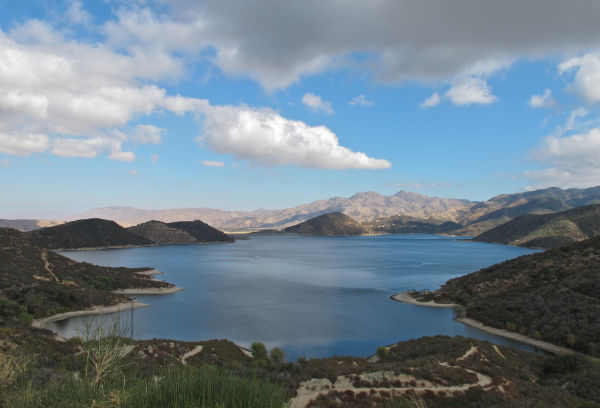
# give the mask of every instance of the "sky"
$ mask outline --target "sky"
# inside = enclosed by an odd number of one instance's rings
[[[582,188],[600,185],[600,3],[596,0],[547,1],[537,0],[371,0],[306,0],[298,3],[267,0],[194,1],[190,0],[40,0],[0,2],[0,217],[54,218],[101,206],[129,206],[151,209],[202,207],[243,210],[284,208],[334,196],[348,197],[359,191],[375,191],[387,195],[406,190],[434,196],[486,200],[496,195],[549,187]]]

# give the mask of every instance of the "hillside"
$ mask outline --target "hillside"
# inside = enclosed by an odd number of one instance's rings
[[[212,227],[209,225],[199,220],[192,221],[183,221],[168,223],[167,226],[184,231],[191,236],[198,242],[234,242],[233,238],[221,231]]]
[[[521,193],[500,195],[484,202],[475,204],[468,211],[456,217],[455,221],[466,226],[454,232],[459,235],[471,235],[475,236],[507,222],[519,216],[529,214],[545,214],[563,211],[581,206],[600,203],[600,186],[586,189],[571,189],[563,190],[559,188],[551,188]]]
[[[12,320],[37,318],[68,311],[84,309],[93,306],[110,305],[129,300],[127,297],[110,293],[114,290],[130,288],[151,288],[172,287],[167,283],[153,280],[149,277],[138,273],[149,268],[114,268],[97,266],[86,263],[80,263],[32,244],[24,233],[11,229],[0,228],[0,324],[5,324]]]
[[[458,303],[466,307],[466,315],[490,326],[517,331],[530,337],[537,338],[600,357],[600,269],[600,236],[584,241],[507,261],[449,281],[431,296],[437,301]]]
[[[197,240],[188,233],[180,229],[172,227],[160,221],[150,221],[131,227],[127,228],[128,231],[145,238],[157,244],[187,244],[196,242]]]
[[[477,241],[497,243],[527,247],[550,248],[588,239],[600,234],[600,204],[579,207],[569,210],[556,213],[540,215],[527,215],[521,216],[488,231],[475,238]]]
[[[342,213],[337,212],[335,213],[330,213],[319,216],[294,226],[283,229],[286,232],[302,235],[331,236],[356,235],[360,235],[367,232],[365,228],[354,219]]]
[[[84,219],[70,222],[29,232],[25,235],[33,244],[46,249],[68,249],[91,248],[152,245],[154,242],[128,231],[113,221],[98,219]]]
[[[370,233],[389,233],[393,234],[400,233],[412,233],[435,234],[450,234],[463,226],[451,221],[446,221],[434,219],[422,219],[405,216],[394,216],[392,217],[386,217],[363,223],[363,226],[368,229]]]

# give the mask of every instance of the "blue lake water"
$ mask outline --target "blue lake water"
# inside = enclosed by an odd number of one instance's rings
[[[426,308],[397,302],[390,299],[391,294],[412,289],[436,289],[449,279],[466,274],[499,262],[533,252],[528,249],[460,240],[432,235],[409,234],[353,237],[260,236],[230,244],[170,246],[90,251],[66,251],[61,253],[78,261],[84,261],[106,266],[153,267],[165,273],[157,277],[185,288],[183,292],[161,296],[135,296],[139,300],[152,306],[133,310],[133,336],[140,339],[169,338],[190,341],[213,339],[228,339],[246,347],[258,340],[269,348],[278,346],[284,349],[287,359],[294,360],[300,356],[321,357],[336,355],[368,356],[375,353],[377,347],[420,337],[440,334],[469,336],[505,344],[515,343],[474,329],[452,320],[454,314],[451,309]],[[55,323],[52,329],[67,337],[76,335],[87,318],[73,318]]]

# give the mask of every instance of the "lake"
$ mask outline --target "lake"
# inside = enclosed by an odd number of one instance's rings
[[[60,253],[75,260],[109,266],[152,267],[164,272],[158,277],[186,289],[175,294],[160,296],[135,296],[139,300],[152,306],[133,310],[133,325],[128,312],[121,317],[139,339],[168,338],[190,341],[213,339],[227,339],[246,347],[257,340],[269,347],[283,347],[287,360],[338,355],[368,356],[375,353],[377,347],[415,338],[440,334],[469,336],[504,344],[516,343],[474,329],[452,320],[454,313],[451,309],[422,307],[397,302],[390,299],[391,294],[412,289],[436,289],[449,279],[466,274],[499,262],[534,252],[529,249],[461,240],[433,235],[403,234],[391,235],[344,237],[261,236],[228,244],[183,245],[88,251],[65,251]],[[51,329],[66,337],[77,335],[87,318],[81,317],[54,323]]]

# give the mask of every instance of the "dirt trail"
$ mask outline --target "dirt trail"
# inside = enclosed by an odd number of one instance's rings
[[[185,353],[181,356],[180,360],[183,365],[187,365],[186,359],[187,359],[203,351],[203,347],[202,345],[198,345],[191,350]]]
[[[474,387],[487,387],[492,386],[492,378],[486,375],[470,369],[457,365],[450,364],[449,362],[438,362],[441,366],[463,370],[476,376],[477,382],[450,386],[436,385],[424,380],[419,380],[415,377],[404,374],[395,375],[390,371],[382,372],[364,373],[357,375],[362,379],[368,378],[375,379],[384,379],[390,382],[397,380],[404,382],[414,381],[416,385],[412,386],[400,386],[376,387],[376,380],[371,383],[375,386],[356,387],[353,384],[353,380],[348,376],[338,376],[335,383],[331,383],[329,379],[313,379],[301,383],[297,392],[297,396],[291,400],[290,408],[303,408],[320,395],[325,395],[332,391],[336,391],[340,393],[347,391],[351,391],[356,394],[362,392],[372,393],[372,390],[381,395],[382,393],[395,397],[404,396],[409,393],[422,394],[428,391],[449,393],[460,392],[465,392]],[[480,352],[476,346],[472,346],[462,356],[456,359],[456,362],[462,361]],[[497,389],[502,390],[501,386]]]
[[[61,283],[61,279],[60,281],[56,275],[55,275],[47,258],[47,250],[42,250],[41,254],[41,258],[44,263],[44,267],[47,272],[51,275],[56,282]]]

